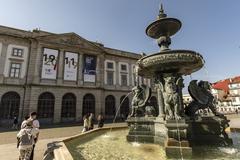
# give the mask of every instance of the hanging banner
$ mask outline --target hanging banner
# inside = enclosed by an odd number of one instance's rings
[[[84,76],[84,81],[87,82],[95,82],[96,72],[96,56],[85,55],[84,58],[84,68],[83,72]]]
[[[78,63],[78,55],[77,53],[65,52],[64,67],[64,80],[75,81],[77,80]]]
[[[42,73],[41,77],[47,79],[56,79],[58,63],[58,50],[51,49],[45,48],[44,47],[43,56],[42,69]]]

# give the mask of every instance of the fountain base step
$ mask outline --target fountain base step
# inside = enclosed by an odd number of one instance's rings
[[[149,143],[154,143],[154,122],[155,118],[153,117],[130,117],[132,118],[128,118],[127,121],[129,128],[129,132],[127,136],[127,141],[132,142]]]
[[[128,118],[127,121],[129,128],[129,132],[127,136],[127,141],[132,142],[148,143],[152,143],[159,144],[163,147],[167,137],[167,130],[165,126],[165,122],[162,118],[154,117],[130,117],[132,118]]]
[[[191,147],[187,138],[187,130],[189,126],[188,125],[184,119],[180,120],[167,120],[165,125],[167,129],[167,135],[168,137],[165,143],[165,148],[166,154],[168,158],[175,158],[179,159],[184,157],[185,158],[191,158],[192,156],[192,147]]]
[[[189,142],[187,141],[178,141],[174,139],[171,139],[171,138],[167,140],[166,145],[167,146],[183,147],[190,147]]]
[[[127,141],[129,142],[133,142],[148,143],[154,143],[154,141],[155,137],[151,135],[127,135]]]
[[[185,158],[191,158],[192,156],[192,148],[190,146],[188,141],[183,141],[185,140],[178,142],[180,141],[178,141],[174,139],[170,138],[166,141],[165,146],[165,151],[168,158],[178,158],[176,159]]]

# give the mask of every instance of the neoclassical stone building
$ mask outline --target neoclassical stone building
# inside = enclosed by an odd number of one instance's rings
[[[87,113],[104,114],[106,118],[113,118],[120,103],[135,84],[134,71],[135,62],[142,56],[138,54],[109,48],[99,43],[89,41],[74,33],[65,33],[61,34],[51,33],[39,30],[27,31],[1,26],[0,27],[0,119],[1,125],[11,121],[15,115],[21,120],[28,113],[34,111],[38,112],[41,123],[56,123],[72,121],[81,121],[83,116]],[[125,116],[128,114],[132,95],[130,94],[123,102],[119,112],[118,116]],[[151,80],[147,79],[141,78],[141,82],[151,86]],[[151,101],[156,106],[156,96],[152,96]]]

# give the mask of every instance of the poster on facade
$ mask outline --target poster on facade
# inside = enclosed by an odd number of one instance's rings
[[[84,82],[95,82],[96,72],[96,56],[86,55],[84,57],[84,67],[83,71],[84,77]]]
[[[76,53],[69,52],[65,52],[64,67],[64,80],[75,81],[77,80],[78,63],[78,54]]]
[[[45,48],[44,49],[43,54],[42,71],[41,77],[47,79],[56,79],[58,63],[58,50],[51,49]]]

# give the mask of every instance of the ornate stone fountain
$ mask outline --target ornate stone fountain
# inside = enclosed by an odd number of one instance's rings
[[[189,91],[194,100],[191,104],[184,109],[182,94],[182,88],[184,87],[182,75],[189,75],[197,71],[203,67],[204,63],[203,57],[197,52],[189,50],[172,50],[168,47],[171,43],[171,37],[181,29],[181,21],[174,18],[168,18],[161,6],[157,20],[150,24],[146,29],[146,34],[150,37],[156,39],[159,47],[160,47],[160,52],[145,56],[138,60],[136,70],[137,75],[149,78],[154,78],[157,87],[159,115],[155,115],[154,107],[149,105],[148,100],[151,95],[151,89],[144,85],[137,85],[133,90],[132,112],[127,121],[130,129],[126,139],[131,142],[135,141],[140,142],[144,142],[157,143],[165,146],[166,153],[168,157],[186,157],[190,157],[192,153],[192,149],[191,145],[203,135],[197,134],[199,129],[200,131],[204,125],[208,128],[206,132],[204,141],[208,141],[208,136],[212,133],[211,129],[213,130],[217,128],[219,132],[211,135],[211,137],[219,137],[227,126],[229,121],[223,116],[218,115],[214,109],[213,97],[206,86],[208,82],[201,81],[199,85],[196,81],[192,81],[189,86]],[[195,121],[195,114],[199,109],[207,107],[213,108],[214,118],[211,118],[206,121]],[[213,122],[212,126],[208,125],[209,122]]]

